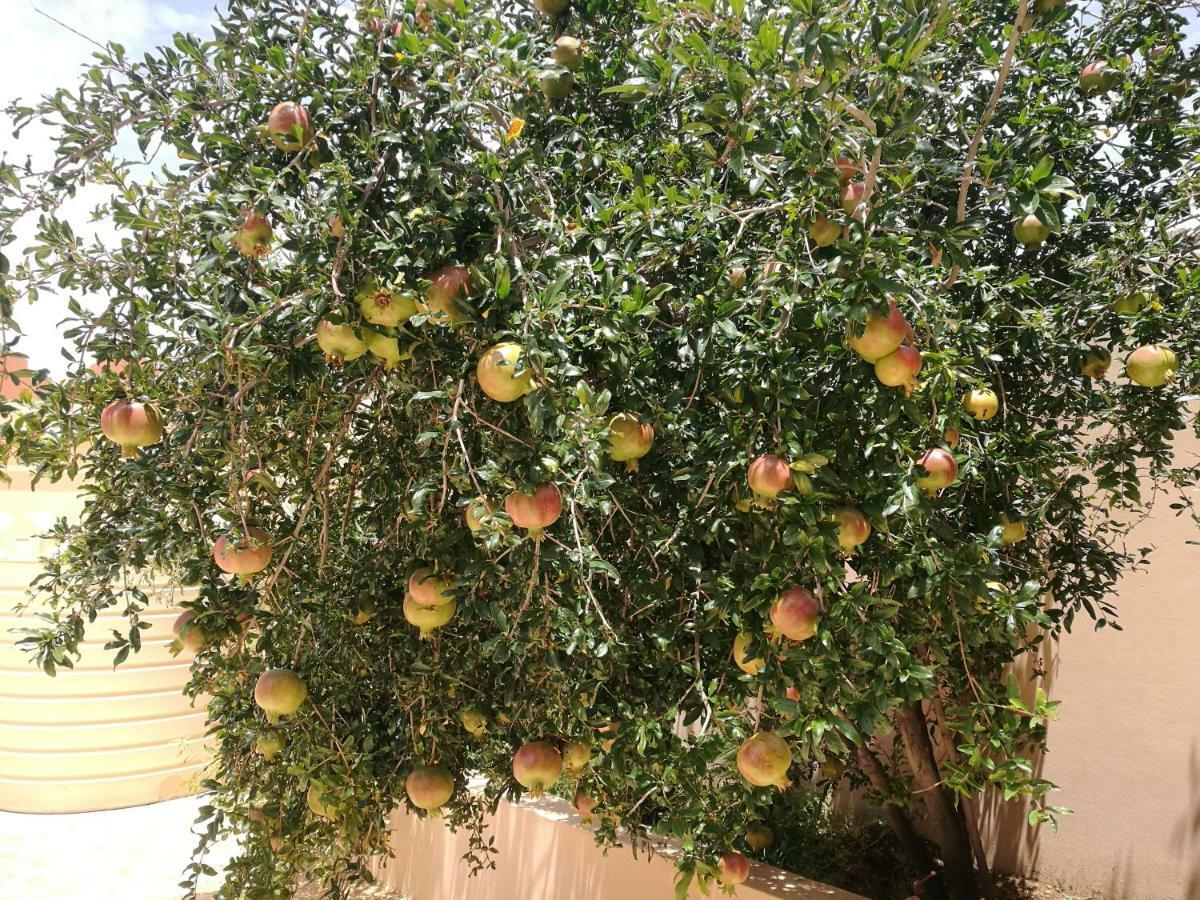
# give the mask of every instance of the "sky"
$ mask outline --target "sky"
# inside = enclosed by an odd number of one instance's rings
[[[62,87],[70,88],[80,81],[80,73],[98,47],[63,26],[67,25],[102,45],[112,40],[122,44],[133,58],[170,40],[175,31],[193,32],[207,38],[217,19],[216,0],[36,0],[36,9],[33,0],[0,0],[0,17],[4,22],[6,42],[0,57],[0,109],[15,98],[28,102]],[[42,296],[36,308],[23,304],[17,307],[16,318],[25,333],[17,349],[29,355],[32,368],[49,368],[56,375],[64,373],[67,364],[58,351],[62,344],[57,323],[66,315],[66,297]],[[0,155],[6,155],[11,163],[23,164],[27,155],[32,155],[35,167],[53,159],[52,148],[45,129],[31,128],[22,132],[19,142],[13,139],[10,121],[0,111]],[[71,219],[83,225],[99,195],[94,194],[75,203],[80,213]],[[30,230],[23,229],[8,254],[11,259],[30,242]],[[38,9],[58,20],[62,25],[39,13]]]
[[[60,87],[71,87],[79,81],[81,70],[96,49],[82,34],[99,43],[119,41],[133,57],[168,42],[176,31],[190,31],[207,38],[217,18],[215,7],[224,0],[35,0],[10,0],[0,0],[0,17],[6,28],[6,43],[0,55],[0,108],[13,99],[33,100]],[[25,334],[17,348],[29,356],[32,368],[49,368],[54,375],[64,374],[67,364],[59,352],[62,344],[58,326],[66,312],[66,298],[43,295],[35,309],[21,304],[15,314]],[[19,164],[31,153],[35,164],[52,161],[51,146],[44,129],[27,128],[17,145],[5,116],[0,112],[0,154]],[[88,212],[101,197],[94,193],[81,196],[67,212],[80,233],[88,234]],[[29,245],[31,233],[28,228],[19,234],[14,251]],[[1187,30],[1193,42],[1200,36],[1200,25],[1195,23]],[[38,8],[61,23],[39,13]]]

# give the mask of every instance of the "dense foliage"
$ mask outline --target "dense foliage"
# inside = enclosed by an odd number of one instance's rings
[[[1085,615],[1112,626],[1111,586],[1139,558],[1121,540],[1151,485],[1172,500],[1197,474],[1172,462],[1171,434],[1196,422],[1186,403],[1200,376],[1192,202],[1200,142],[1189,93],[1197,59],[1180,48],[1183,2],[1116,0],[1090,10],[1027,1],[577,0],[559,17],[512,0],[405,0],[386,9],[350,8],[333,0],[233,0],[211,40],[184,35],[141,61],[110,44],[78,88],[11,111],[20,125],[44,118],[60,129],[53,172],[0,166],[5,334],[17,349],[21,303],[49,290],[72,295],[70,374],[4,420],[3,445],[46,477],[81,476],[88,504],[38,585],[56,619],[27,643],[47,670],[66,663],[98,610],[124,610],[130,626],[111,643],[121,660],[136,648],[151,572],[199,587],[183,637],[198,648],[191,691],[205,697],[219,749],[207,775],[209,836],[249,827],[250,839],[227,873],[226,896],[284,896],[300,874],[343,885],[381,845],[410,771],[437,762],[455,777],[446,823],[476,830],[473,864],[487,864],[484,809],[520,789],[512,777],[513,753],[530,741],[589,743],[592,759],[553,789],[595,799],[604,839],[680,838],[684,877],[705,876],[775,801],[777,787],[751,787],[734,764],[739,745],[756,732],[778,733],[791,751],[790,779],[866,783],[922,873],[924,895],[973,896],[970,798],[990,784],[1049,818],[1048,788],[1027,762],[1054,704],[1025,700],[1004,669]],[[892,300],[907,323],[907,350],[874,368],[847,345]],[[96,214],[117,237],[85,241],[59,213],[62,201],[91,184],[109,189]],[[1124,377],[1124,358],[1139,345],[1170,347],[1178,367],[1164,384],[1145,388]],[[765,453],[786,459],[793,480],[774,500],[751,493],[747,470]],[[274,725],[255,701],[255,681],[270,667],[297,672],[308,695],[266,699]],[[545,509],[507,496],[556,484],[562,512],[538,540],[519,525]],[[926,450],[952,451],[958,477],[942,490],[921,490]],[[499,342],[518,345],[497,367],[505,403],[482,392],[475,366]],[[262,571],[232,579],[241,564],[237,544],[272,548]],[[15,222],[37,215],[34,246],[13,245]],[[1080,374],[1108,350],[1115,361],[1107,378]],[[939,845],[934,862],[909,827],[912,819]],[[424,640],[408,618],[446,619]],[[469,772],[489,777],[481,796],[467,791]],[[145,160],[116,146],[131,131]],[[803,611],[817,597],[815,632]]]

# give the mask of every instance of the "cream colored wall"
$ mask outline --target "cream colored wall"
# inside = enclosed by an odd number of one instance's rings
[[[381,884],[412,900],[586,900],[674,900],[675,863],[669,852],[662,855],[634,854],[625,846],[604,852],[596,846],[591,828],[582,825],[577,814],[565,801],[547,796],[537,800],[528,799],[519,804],[501,803],[496,815],[488,818],[488,837],[494,837],[497,846],[496,867],[472,877],[462,858],[469,842],[465,830],[453,835],[440,819],[422,819],[402,811],[394,813],[390,844],[395,857],[372,867]],[[770,867],[752,862],[751,878],[736,890],[736,900],[763,900],[784,897],[800,900],[862,900],[859,896]],[[699,900],[705,895],[693,888],[688,900]],[[726,896],[714,887],[707,899]]]
[[[113,627],[125,631],[129,624],[117,614],[104,614],[90,625],[75,670],[61,669],[54,679],[30,665],[27,655],[11,645],[20,637],[10,629],[28,627],[36,621],[15,611],[26,599],[26,588],[42,567],[36,560],[52,548],[32,536],[47,529],[58,516],[76,516],[81,505],[77,492],[68,484],[41,483],[31,492],[27,473],[11,468],[12,485],[0,488],[0,810],[12,812],[74,812],[123,807],[181,796],[189,791],[205,755],[205,714],[181,693],[189,678],[190,653],[172,657],[168,650],[180,595],[163,588],[159,605],[143,618],[152,625],[143,635],[143,650],[114,671],[111,664],[113,652],[102,649]]]
[[[1118,900],[1200,900],[1200,544],[1200,533],[1187,515],[1179,517],[1163,502],[1134,531],[1128,547],[1155,547],[1148,570],[1128,575],[1119,586],[1117,604],[1123,631],[1093,631],[1087,618],[1077,619],[1075,631],[1059,644],[1047,648],[1045,685],[1053,699],[1063,701],[1060,719],[1049,724],[1048,752],[1040,763],[1042,776],[1061,786],[1050,802],[1074,809],[1076,814],[1062,818],[1058,835],[1047,827],[1027,828],[1024,807],[992,805],[986,812],[997,867],[1003,871],[1024,871],[1083,895]],[[1176,448],[1179,454],[1200,455],[1200,441],[1183,437]],[[1192,497],[1200,503],[1200,489],[1192,488]]]

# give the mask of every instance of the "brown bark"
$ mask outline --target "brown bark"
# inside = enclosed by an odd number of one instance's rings
[[[903,810],[885,799],[881,809],[889,826],[924,877],[935,876],[925,883],[924,896],[937,900],[945,900],[947,894],[936,863],[923,840],[917,833]],[[882,765],[871,750],[863,745],[857,752],[859,765],[872,787],[884,798],[888,795],[887,777]]]
[[[972,850],[965,826],[948,791],[942,784],[927,727],[927,722],[921,703],[903,705],[896,713],[896,722],[913,776],[916,792],[924,802],[933,839],[940,849],[943,866],[943,875],[949,895],[954,900],[978,900],[980,894],[975,875]]]

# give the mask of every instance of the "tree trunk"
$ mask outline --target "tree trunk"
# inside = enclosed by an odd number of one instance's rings
[[[904,705],[896,712],[896,721],[912,773],[917,794],[924,800],[934,841],[940,849],[946,886],[952,900],[979,900],[980,893],[975,875],[972,850],[966,828],[953,802],[949,792],[942,784],[928,731],[926,717],[919,702]]]
[[[925,896],[935,900],[944,900],[947,896],[945,886],[940,876],[940,872],[923,839],[917,834],[904,811],[886,800],[889,790],[887,776],[881,763],[867,746],[861,746],[857,752],[858,763],[871,785],[884,799],[882,811],[889,825],[923,877],[934,876],[925,885]]]

